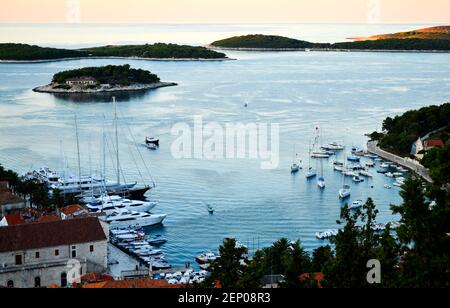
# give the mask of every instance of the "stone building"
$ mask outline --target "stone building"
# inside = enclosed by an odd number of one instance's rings
[[[86,217],[66,220],[42,223],[34,223],[14,226],[0,227],[0,284],[9,287],[23,288],[46,287],[52,285],[57,285],[61,287],[66,287],[88,272],[104,272],[107,268],[107,236],[98,219],[94,217]]]
[[[97,80],[95,78],[89,77],[80,77],[78,78],[71,78],[66,80],[66,84],[72,86],[84,86],[95,85],[97,84]]]
[[[4,216],[8,214],[14,213],[23,209],[26,207],[26,201],[16,195],[12,194],[8,188],[8,186],[7,182],[0,182],[0,219]]]

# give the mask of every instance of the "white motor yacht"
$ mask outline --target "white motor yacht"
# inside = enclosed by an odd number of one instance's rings
[[[124,209],[116,209],[112,214],[105,217],[104,220],[109,223],[112,228],[119,227],[128,228],[143,227],[155,225],[162,223],[167,216],[168,215],[162,214],[152,214],[144,212],[139,212],[131,211]]]
[[[104,201],[101,203],[96,203],[94,204],[90,203],[86,205],[90,211],[95,212],[101,212],[107,215],[111,215],[115,210],[119,209],[123,209],[131,211],[142,212],[148,212],[152,210],[157,204],[156,202],[148,202],[140,201],[125,199],[118,197],[121,199],[115,198],[110,201]]]

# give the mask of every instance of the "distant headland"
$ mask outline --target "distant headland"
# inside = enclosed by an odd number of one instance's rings
[[[176,83],[162,82],[158,76],[142,69],[133,69],[128,65],[116,66],[110,65],[101,67],[89,67],[61,72],[54,75],[53,79],[51,84],[33,89],[34,92],[61,94],[68,94],[85,93],[92,94],[110,92],[119,92],[140,91],[159,88],[161,87],[176,86]]]
[[[422,29],[408,32],[386,35],[382,35],[365,38],[355,38],[353,42],[327,43],[315,43],[286,37],[271,35],[253,34],[233,37],[213,42],[207,47],[212,49],[254,51],[306,51],[310,50],[321,51],[376,51],[399,52],[450,52],[450,26],[437,27]]]
[[[166,61],[217,61],[230,60],[225,54],[202,47],[172,44],[163,44],[163,43],[140,45],[125,45],[96,47],[83,49],[63,49],[42,47],[33,45],[5,43],[7,44],[0,44],[0,62],[12,62],[16,63],[27,62],[40,62],[59,61],[90,58],[117,58]]]

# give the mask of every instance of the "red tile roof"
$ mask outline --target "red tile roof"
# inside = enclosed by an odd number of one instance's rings
[[[430,139],[432,140],[428,140],[424,141],[424,147],[426,148],[443,147],[444,147],[444,143],[443,141],[439,139],[434,140]]]
[[[34,249],[84,243],[102,241],[106,240],[106,236],[98,219],[91,217],[68,220],[63,220],[54,222],[38,223],[4,227],[0,228],[0,252],[16,251]]]
[[[28,223],[23,219],[23,218],[21,214],[19,213],[20,214],[15,214],[5,215],[4,218],[7,222],[9,227],[10,226],[23,225]],[[4,226],[3,228],[5,228]]]
[[[70,205],[61,209],[61,212],[65,214],[67,216],[72,215],[78,212],[84,211],[88,211],[85,208],[80,205]]]
[[[322,288],[322,283],[325,278],[325,274],[321,272],[316,272],[318,273],[313,273],[313,276],[315,277],[311,277],[311,274],[307,273],[300,275],[299,278],[300,281],[304,281],[313,280],[317,282],[319,288]]]
[[[43,215],[37,219],[36,223],[40,223],[51,222],[59,221],[60,219],[59,217],[53,214],[49,214],[51,215]]]
[[[104,275],[97,273],[87,273],[87,274],[81,277],[81,282],[84,283],[95,283],[109,281],[114,281],[114,279],[112,276],[108,275]]]
[[[175,288],[185,288],[188,286],[176,285],[170,285],[167,281],[163,280],[145,279],[137,279],[133,280],[129,280],[107,281],[84,285],[83,288],[94,289],[154,289]]]

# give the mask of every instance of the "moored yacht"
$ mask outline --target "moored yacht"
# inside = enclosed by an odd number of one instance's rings
[[[339,198],[341,199],[345,199],[349,197],[350,197],[351,193],[351,187],[348,185],[344,185],[342,189],[340,189],[339,194]]]
[[[132,200],[125,199],[115,196],[116,198],[113,200],[105,200],[99,203],[89,203],[86,205],[90,211],[95,212],[101,212],[107,215],[111,215],[115,210],[123,209],[131,211],[142,212],[148,212],[152,210],[157,204],[156,202],[148,202]]]
[[[121,228],[130,228],[143,227],[155,225],[162,223],[167,216],[168,215],[162,214],[154,214],[138,212],[134,212],[124,209],[118,209],[120,210],[115,210],[112,214],[104,217],[103,220],[110,224],[111,227],[114,228],[120,227]]]

